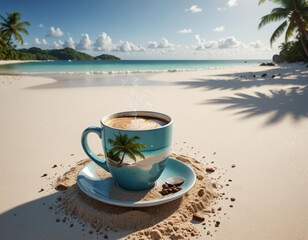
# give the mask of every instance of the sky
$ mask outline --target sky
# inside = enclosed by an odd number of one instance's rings
[[[94,56],[105,54],[111,54],[124,59],[209,59],[271,59],[274,54],[278,53],[278,46],[283,41],[281,37],[271,49],[269,42],[272,33],[278,27],[280,23],[272,23],[258,31],[258,25],[262,17],[270,12],[276,5],[268,1],[258,7],[258,0],[60,0],[0,0],[0,15],[5,17],[7,12],[17,11],[22,14],[21,21],[28,21],[32,24],[27,29],[30,35],[23,35],[24,45],[18,48],[39,47],[43,49],[50,49],[70,47]]]

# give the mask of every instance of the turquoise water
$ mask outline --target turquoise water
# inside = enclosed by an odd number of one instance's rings
[[[190,71],[212,69],[228,67],[249,66],[257,66],[262,62],[270,62],[270,60],[132,60],[110,61],[55,61],[33,62],[5,65],[0,65],[0,73],[19,74],[63,74],[84,74],[88,75],[101,74],[105,75],[116,74],[143,73],[168,72],[185,71]]]

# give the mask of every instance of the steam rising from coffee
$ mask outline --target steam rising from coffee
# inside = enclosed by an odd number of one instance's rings
[[[127,91],[127,95],[125,97],[124,95],[125,101],[128,105],[127,107],[130,109],[127,109],[133,111],[142,110],[150,110],[154,106],[150,103],[149,98],[152,94],[149,91],[145,92],[144,91],[140,89],[140,87],[142,80],[140,77],[147,77],[145,76],[135,76],[131,75],[133,76],[127,76],[123,79],[121,79],[123,85],[131,88]]]

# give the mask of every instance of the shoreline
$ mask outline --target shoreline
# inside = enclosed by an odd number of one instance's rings
[[[21,63],[34,62],[41,62],[44,60],[0,60],[0,65],[4,65],[15,64]]]

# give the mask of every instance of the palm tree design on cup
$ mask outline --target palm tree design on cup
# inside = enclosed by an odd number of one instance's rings
[[[115,138],[115,140],[111,139],[108,139],[108,142],[114,147],[107,152],[107,157],[117,162],[119,162],[118,165],[119,167],[122,163],[126,154],[130,158],[136,162],[136,156],[143,158],[141,159],[145,159],[145,156],[140,152],[143,148],[147,148],[146,144],[140,143],[135,143],[136,139],[137,140],[141,138],[137,136],[135,136],[129,139],[127,134],[122,135],[119,131],[119,135],[114,134]]]

